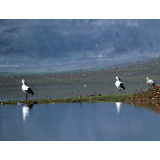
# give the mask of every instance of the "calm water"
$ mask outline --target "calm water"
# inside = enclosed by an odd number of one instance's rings
[[[36,140],[40,141],[44,140],[49,141],[95,141],[118,140],[118,141],[141,140],[160,140],[160,117],[157,112],[136,107],[127,104],[113,103],[98,103],[90,104],[85,103],[81,104],[63,104],[41,105],[25,106],[27,105],[12,105],[0,106],[0,141],[25,141],[30,140],[36,141]],[[119,93],[114,84],[113,85],[97,86],[79,86],[75,87],[71,86],[65,87],[32,88],[35,93],[35,96],[29,95],[29,99],[41,98],[45,98],[50,95],[53,98],[69,96],[77,96],[81,95],[85,96],[93,94],[102,94]],[[25,99],[25,95],[22,91],[21,88],[0,89],[0,100],[10,100]],[[125,84],[126,89],[125,91],[126,93],[140,91],[142,86],[142,90],[146,90],[147,86],[143,84],[135,85],[129,85]]]
[[[111,141],[131,141],[135,140],[139,141],[160,140],[160,117],[158,113],[153,111],[148,110],[144,108],[140,108],[125,104],[117,103],[94,103],[92,104],[84,103],[82,104],[62,104],[40,105],[29,106],[23,105],[16,105],[0,106],[0,140],[3,141],[45,141]]]

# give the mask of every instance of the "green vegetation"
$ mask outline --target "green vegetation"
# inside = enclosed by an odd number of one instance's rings
[[[19,103],[28,104],[28,105],[33,104],[46,104],[63,103],[89,103],[106,102],[121,102],[125,103],[132,102],[136,103],[140,101],[140,102],[151,101],[159,101],[160,99],[160,86],[158,86],[156,87],[148,90],[144,92],[135,93],[119,94],[99,95],[101,94],[95,95],[91,95],[86,97],[84,96],[71,97],[57,98],[53,99],[49,97],[48,97],[45,99],[24,100],[3,101],[0,101],[0,103],[4,105],[7,104],[13,104],[15,105]]]
[[[13,104],[15,105],[19,103],[17,102],[25,104],[45,104],[62,103],[88,103],[105,102],[111,102],[124,101],[125,99],[125,97],[132,98],[133,96],[133,94],[112,94],[108,95],[92,95],[85,97],[84,96],[72,97],[58,98],[54,99],[50,98],[44,99],[26,100],[21,100],[5,101],[0,101],[0,103],[5,104]]]

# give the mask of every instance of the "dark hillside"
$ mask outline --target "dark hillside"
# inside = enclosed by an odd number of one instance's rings
[[[15,64],[11,59],[27,58],[37,59],[37,60],[49,58],[59,61],[80,60],[103,58],[109,58],[116,57],[120,55],[123,55],[122,59],[131,58],[134,54],[135,60],[146,58],[152,58],[159,57],[160,45],[160,20],[153,19],[151,20],[143,20],[111,19],[107,20],[81,19],[59,19],[51,19],[47,20],[33,19],[32,20],[28,19],[23,20],[19,19],[0,19],[0,57],[4,60],[0,60],[0,64],[6,64],[5,58],[9,64]]]

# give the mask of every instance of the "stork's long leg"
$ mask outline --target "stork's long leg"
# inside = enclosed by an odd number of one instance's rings
[[[26,101],[28,97],[27,93],[26,92]]]

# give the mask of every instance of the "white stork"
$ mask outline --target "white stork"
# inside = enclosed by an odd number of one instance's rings
[[[23,83],[22,88],[23,92],[25,92],[26,94],[26,101],[28,97],[27,92],[29,94],[35,95],[34,94],[34,93],[31,89],[30,87],[29,89],[29,87],[24,79],[22,79],[22,85]]]
[[[150,80],[147,76],[146,80],[146,84],[149,86],[155,87],[155,83],[151,78]]]
[[[121,79],[118,77],[116,77],[117,82],[116,80],[115,84],[116,86],[119,90],[120,93],[122,88],[124,91],[125,89],[125,88],[123,84]]]

